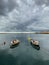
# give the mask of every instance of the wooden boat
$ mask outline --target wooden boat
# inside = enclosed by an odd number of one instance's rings
[[[10,48],[14,48],[18,46],[20,42],[19,40],[15,40],[11,41],[12,44],[10,46]]]
[[[31,42],[30,42],[34,49],[35,47],[36,50],[40,50],[40,48],[39,44],[37,45],[33,44],[32,40]]]

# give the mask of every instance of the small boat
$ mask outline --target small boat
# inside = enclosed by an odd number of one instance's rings
[[[14,48],[18,46],[20,42],[19,40],[14,40],[10,42],[12,43],[10,47],[10,48]]]
[[[35,47],[36,50],[40,50],[40,48],[39,44],[34,44],[35,40],[34,43],[32,39],[30,42],[34,49]]]

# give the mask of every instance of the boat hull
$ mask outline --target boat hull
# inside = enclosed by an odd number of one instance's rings
[[[31,42],[30,42],[34,49],[35,47],[36,50],[40,50],[40,46],[39,45],[35,45]]]
[[[13,46],[13,43],[10,47],[10,48],[14,48],[18,46],[20,44],[19,43],[15,44]]]

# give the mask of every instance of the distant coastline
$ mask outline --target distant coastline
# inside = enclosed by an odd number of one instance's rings
[[[44,32],[36,32],[36,34],[49,34],[49,30],[48,32],[46,31],[42,31]]]
[[[49,34],[49,31],[39,31],[41,32],[37,31],[39,32],[0,32],[0,34],[13,34],[11,33],[18,34],[23,33],[28,34],[26,33],[35,34]]]

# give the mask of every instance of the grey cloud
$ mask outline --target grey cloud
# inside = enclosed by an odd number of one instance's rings
[[[0,0],[0,15],[4,15],[6,10],[6,3],[2,0]]]
[[[49,3],[49,0],[35,0],[35,2],[37,5],[41,5],[46,4],[48,7]]]
[[[16,4],[16,0],[8,0],[8,10],[11,11],[15,8],[19,6],[17,2]]]
[[[14,31],[15,32],[15,31],[31,31],[35,29],[48,29],[49,28],[49,26],[47,25],[49,19],[48,19],[48,16],[49,14],[48,13],[49,12],[49,6],[45,6],[48,5],[47,3],[49,3],[49,1],[47,0],[47,2],[46,2],[46,0],[7,0],[7,1],[5,0],[4,2],[3,0],[0,0],[0,31],[8,31],[9,32],[9,31]],[[43,22],[44,26],[42,25]],[[6,15],[6,16],[3,16],[3,15]],[[45,18],[47,18],[47,20]],[[47,21],[47,24],[46,21]],[[1,16],[2,15],[2,16]],[[44,21],[45,21],[45,22]],[[45,25],[46,24],[46,25]],[[34,26],[35,25],[35,26]]]
[[[32,19],[23,23],[24,24],[17,24],[16,29],[18,29],[19,31],[19,29],[24,31],[28,31],[27,28],[28,30],[27,26],[29,26],[33,24],[34,23],[38,24],[38,20],[39,19],[36,18]],[[32,27],[32,29],[33,29],[33,28]]]
[[[17,1],[17,0],[7,0],[8,1],[4,0],[6,1],[0,0],[0,15],[2,15],[6,14],[11,11],[15,8],[18,8],[16,9],[21,10],[19,8],[19,4],[21,4],[20,2],[18,5]],[[49,5],[49,0],[31,0],[32,3],[28,3],[31,1],[27,0],[26,1],[24,0],[18,0],[19,1],[24,3],[25,5],[29,6],[29,5],[33,5],[33,2],[35,2],[34,5],[35,3],[34,7],[37,3],[37,5],[43,5],[44,4]],[[23,4],[23,6],[24,6],[24,5]],[[32,6],[32,7],[33,7],[34,6]]]
[[[18,5],[15,1],[17,0],[6,0],[8,1],[4,0],[6,1],[0,0],[0,15],[5,15],[9,12],[13,10],[17,5],[18,7]]]

